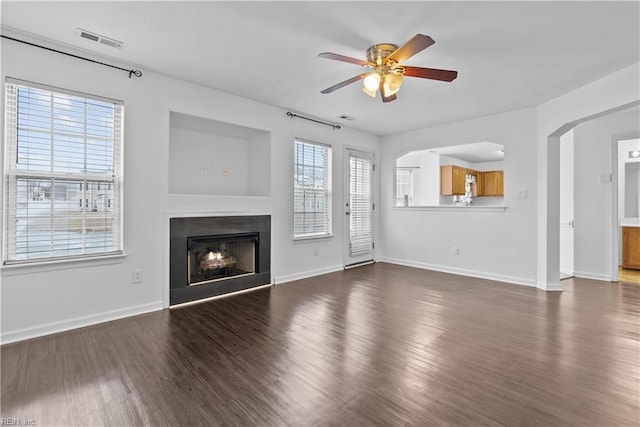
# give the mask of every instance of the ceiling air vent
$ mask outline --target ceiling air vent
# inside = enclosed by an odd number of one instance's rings
[[[120,49],[123,43],[120,41],[110,38],[78,28],[76,30],[76,36],[90,40],[101,44]]]

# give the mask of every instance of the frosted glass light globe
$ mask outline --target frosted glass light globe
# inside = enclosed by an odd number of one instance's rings
[[[380,75],[376,73],[369,73],[364,79],[364,87],[370,91],[374,91],[378,88],[380,80]]]

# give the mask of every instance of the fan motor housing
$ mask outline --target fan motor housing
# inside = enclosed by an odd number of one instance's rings
[[[385,43],[371,46],[367,51],[367,57],[368,61],[379,65],[383,64],[385,59],[392,53],[398,49],[397,45]]]

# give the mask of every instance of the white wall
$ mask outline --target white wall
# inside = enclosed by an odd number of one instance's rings
[[[559,140],[561,135],[581,122],[636,105],[640,102],[640,63],[636,63],[571,92],[547,102],[537,107],[537,136],[536,140],[537,180],[537,275],[539,288],[550,290],[562,290],[559,281],[559,183]]]
[[[381,146],[381,160],[382,252],[379,259],[400,263],[491,278],[534,286],[536,281],[535,246],[536,239],[535,228],[536,217],[535,198],[536,177],[535,163],[530,160],[535,157],[535,109],[527,109],[432,127],[384,137]],[[461,208],[410,209],[393,207],[393,176],[396,157],[410,151],[470,143],[476,141],[491,141],[504,145],[506,154],[504,162],[506,210],[487,211]],[[528,199],[516,199],[516,190],[528,190]],[[453,247],[460,247],[460,255],[453,255]]]
[[[603,182],[602,175],[609,178],[612,173],[612,163],[618,159],[612,156],[613,148],[618,146],[612,140],[618,135],[637,134],[640,130],[640,119],[635,108],[634,110],[615,113],[579,124],[574,128],[575,160],[574,203],[575,226],[574,237],[575,244],[574,261],[574,276],[608,280],[618,265],[612,265],[611,258],[613,240],[611,234],[612,214],[614,199],[613,193],[616,180]]]
[[[176,194],[225,195],[249,195],[249,142],[245,139],[207,133],[196,130],[171,127],[170,132],[169,157],[169,193]],[[227,175],[222,172],[226,167]]]
[[[440,155],[438,154],[427,151],[422,154],[420,161],[421,179],[420,187],[421,189],[421,205],[430,206],[437,206],[440,198]]]
[[[504,166],[504,161],[493,161],[495,162],[491,162],[473,163],[472,169],[474,169],[478,171],[486,171],[503,170]]]
[[[272,213],[272,278],[281,281],[340,268],[343,261],[343,219],[342,206],[343,150],[347,146],[377,153],[380,138],[344,127],[340,130],[299,119],[289,119],[284,110],[144,70],[143,78],[128,78],[126,73],[2,39],[2,78],[8,76],[122,100],[125,106],[124,185],[124,244],[126,257],[106,263],[86,262],[48,266],[2,268],[1,329],[3,343],[123,316],[161,308],[168,292],[166,259],[168,250],[168,216],[181,214],[252,213]],[[169,111],[174,111],[271,132],[271,149],[265,159],[271,162],[271,197],[180,195],[169,194]],[[334,213],[333,238],[308,242],[292,242],[293,148],[294,136],[333,145]],[[130,282],[133,269],[143,269],[144,282],[135,285]],[[201,164],[195,160],[194,168]]]
[[[271,181],[271,163],[270,159],[271,145],[271,135],[268,133],[264,133],[249,139],[248,179],[249,183],[248,190],[248,195],[253,196],[271,196],[271,191],[270,183]]]
[[[472,163],[467,161],[445,155],[440,155],[440,165],[454,165],[459,166],[465,168],[472,168]]]

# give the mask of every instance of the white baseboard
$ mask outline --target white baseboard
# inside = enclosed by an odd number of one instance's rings
[[[559,283],[538,283],[537,286],[538,289],[546,291],[560,292],[563,291],[562,285]]]
[[[536,281],[517,277],[495,274],[479,271],[451,267],[431,264],[421,262],[383,257],[379,257],[376,261],[389,263],[413,267],[430,270],[454,274],[502,282],[532,287],[537,287]]]
[[[274,277],[274,284],[280,284],[297,280],[303,279],[333,272],[340,271],[344,269],[344,265],[335,265],[329,267],[318,269],[305,271],[303,272],[287,275],[276,277]]]
[[[43,336],[83,327],[127,317],[146,313],[163,309],[162,301],[158,301],[152,303],[129,307],[122,309],[105,312],[98,314],[80,317],[17,330],[13,331],[3,332],[0,337],[0,344],[4,345],[10,343]]]
[[[611,277],[608,275],[596,273],[587,272],[579,271],[574,271],[573,275],[576,277],[581,278],[596,280],[602,281],[611,282]]]

